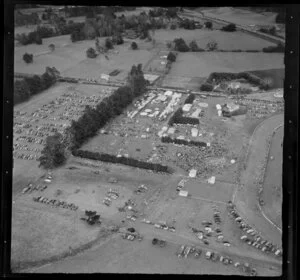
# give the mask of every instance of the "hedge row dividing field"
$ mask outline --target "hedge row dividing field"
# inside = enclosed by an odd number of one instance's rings
[[[192,140],[188,141],[183,139],[174,139],[168,136],[163,136],[161,139],[162,142],[165,143],[171,143],[181,145],[192,146],[203,147],[207,147],[207,143],[198,141],[194,141]]]
[[[76,150],[72,152],[73,156],[78,157],[106,162],[113,163],[117,163],[126,165],[143,169],[151,170],[157,172],[172,173],[172,171],[170,167],[159,164],[146,162],[138,160],[133,158],[125,157],[122,156],[120,157],[109,154],[80,150]]]

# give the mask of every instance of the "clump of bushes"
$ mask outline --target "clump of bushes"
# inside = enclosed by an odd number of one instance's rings
[[[207,91],[208,92],[213,91],[214,87],[212,84],[205,82],[207,83],[203,83],[200,87],[200,90],[203,91]]]
[[[111,163],[117,163],[126,165],[143,169],[151,170],[157,172],[173,173],[172,172],[172,170],[167,166],[162,165],[160,164],[141,161],[133,158],[125,157],[122,156],[120,157],[115,156],[110,154],[94,152],[83,150],[75,150],[73,151],[72,152],[73,156],[90,159],[94,160],[98,160]]]
[[[275,36],[276,34],[276,30],[275,26],[270,27],[272,28],[261,28],[257,31],[259,31],[263,33],[269,34]]]
[[[114,35],[112,38],[113,45],[114,44],[115,44],[119,45],[124,43],[123,37],[119,34],[118,35]]]
[[[196,41],[194,40],[190,42],[189,47],[192,52],[196,52],[199,51],[199,48]]]
[[[35,75],[32,77],[25,78],[21,80],[16,80],[14,83],[14,105],[18,104],[27,100],[33,95],[37,94],[44,90],[48,88],[56,82],[59,72],[53,67],[54,68],[47,67],[45,72],[41,76]]]
[[[189,30],[193,30],[196,29],[196,25],[194,21],[195,20],[185,19],[184,20],[180,22],[179,27]]]
[[[196,95],[192,93],[190,94],[189,94],[184,103],[185,104],[192,104],[194,101],[196,96],[194,96]]]
[[[212,51],[214,51],[218,49],[218,45],[216,41],[211,41],[209,42],[208,42],[206,46],[207,50]]]
[[[161,139],[162,142],[165,143],[172,143],[180,145],[192,146],[203,147],[207,147],[207,144],[205,142],[197,141],[190,140],[190,141],[182,139],[172,139],[171,137],[167,136],[163,136]]]
[[[106,49],[109,49],[107,50],[111,49],[115,48],[113,47],[113,43],[111,39],[107,38],[106,37],[105,45]]]
[[[87,49],[86,54],[88,58],[96,58],[97,56],[97,54],[94,48],[90,47],[92,48]]]
[[[224,31],[228,32],[232,32],[236,31],[236,25],[232,23],[231,23],[227,25],[222,27],[221,30]]]
[[[55,50],[55,46],[52,42],[51,45],[50,43],[48,47],[51,52],[53,52]]]
[[[137,43],[136,42],[132,42],[131,44],[131,48],[132,50],[136,50],[138,47]]]
[[[211,21],[206,21],[204,24],[206,28],[211,29],[213,28],[213,25]]]
[[[23,56],[23,60],[28,64],[33,62],[33,54],[31,54],[25,53]]]
[[[271,46],[263,48],[263,52],[270,53],[283,53],[285,52],[285,48],[284,44],[280,43],[278,43],[277,46]]]
[[[168,125],[171,126],[175,123],[180,124],[193,124],[191,125],[199,124],[199,120],[198,118],[184,117],[183,115],[183,111],[181,107],[177,109],[171,117],[168,122]]]
[[[189,50],[189,48],[185,42],[182,38],[176,38],[178,39],[174,39],[175,46],[175,50],[181,52],[188,52]]]
[[[171,24],[170,29],[173,30],[177,29],[177,25],[175,24]]]
[[[167,60],[171,62],[175,62],[176,60],[176,56],[173,52],[169,52],[168,57],[167,55]]]

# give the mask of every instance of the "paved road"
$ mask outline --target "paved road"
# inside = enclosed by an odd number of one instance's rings
[[[275,128],[283,123],[283,114],[282,114],[271,117],[258,125],[251,138],[248,153],[246,169],[241,173],[241,187],[237,189],[234,198],[234,202],[242,217],[244,217],[247,222],[259,231],[265,238],[281,247],[282,239],[281,232],[269,222],[266,219],[262,214],[258,206],[257,191],[256,178],[260,175],[262,168],[262,163],[266,155],[266,146],[267,140],[272,134]]]

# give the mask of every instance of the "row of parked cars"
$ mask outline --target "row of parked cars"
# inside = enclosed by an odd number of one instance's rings
[[[78,209],[78,206],[77,206],[72,203],[68,203],[64,201],[53,199],[48,198],[41,196],[37,196],[39,197],[33,197],[33,201],[47,204],[51,206],[64,208],[67,209],[75,211]]]
[[[215,237],[217,242],[222,242],[224,246],[228,246],[227,247],[231,246],[230,242],[225,240],[221,229],[219,228],[212,229],[212,223],[208,221],[203,221],[202,224],[204,226],[204,230],[193,227],[191,229],[192,231],[201,242],[206,245],[209,245],[208,237],[210,237],[214,234]]]
[[[48,187],[47,185],[43,185],[39,184],[38,185],[34,185],[31,183],[26,187],[22,190],[23,195],[24,194],[27,193],[30,193],[34,191],[43,191]]]
[[[244,221],[237,212],[237,211],[234,205],[230,202],[229,201],[228,208],[229,212],[229,216],[233,218],[236,223],[238,224],[239,228],[245,232],[245,234],[241,236],[241,238],[240,239],[249,245],[254,247],[266,253],[274,253],[275,256],[280,257],[282,256],[282,250],[275,245],[271,242],[266,240],[261,237],[259,233]]]
[[[112,201],[112,199],[115,200],[119,197],[119,193],[115,190],[109,189],[111,190],[107,192],[106,196],[103,201],[103,204],[109,207],[111,205]]]
[[[167,223],[165,222],[155,223],[149,220],[144,219],[140,221],[147,224],[150,224],[154,226],[155,228],[167,230],[173,232],[177,231],[176,230],[174,226],[167,225]]]
[[[221,255],[215,252],[209,251],[203,252],[203,250],[195,246],[187,245],[181,245],[178,249],[176,253],[176,254],[178,258],[187,258],[190,256],[192,256],[197,259],[203,254],[205,253],[205,258],[212,261],[216,262],[218,261],[225,265],[233,265],[238,268],[239,268],[244,272],[252,276],[256,276],[257,274],[256,270],[255,268],[251,268],[249,264],[247,263],[241,264],[243,263],[238,262],[234,262],[230,257]]]

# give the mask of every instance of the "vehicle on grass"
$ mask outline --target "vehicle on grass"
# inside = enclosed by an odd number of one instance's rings
[[[212,225],[212,223],[208,221],[202,221],[202,225],[207,226],[208,227]]]
[[[132,226],[131,228],[128,228],[127,231],[132,232],[132,233],[136,231],[135,230]]]
[[[166,241],[165,240],[161,240],[157,238],[153,238],[152,243],[153,245],[157,245],[161,247],[165,247],[166,245]]]
[[[209,243],[207,239],[203,239],[202,241],[205,245],[209,245]]]
[[[176,231],[174,226],[172,226],[168,228],[169,231],[174,232]]]
[[[186,246],[183,253],[183,257],[186,258],[187,258],[188,255],[191,249],[191,246]]]
[[[178,249],[176,254],[178,258],[179,258],[183,257],[183,253],[185,249],[185,245],[181,245]]]
[[[223,241],[223,245],[228,247],[232,245],[227,241]]]
[[[213,252],[207,251],[205,255],[206,259],[211,259],[212,253]]]
[[[239,267],[240,266],[240,262],[238,262],[234,263],[235,268],[236,267]]]
[[[30,188],[29,187],[25,187],[22,191],[23,194],[27,192]]]
[[[219,255],[214,252],[212,252],[211,259],[211,260],[215,262],[218,261],[219,257]]]
[[[199,258],[201,256],[202,252],[203,251],[199,248],[195,248],[195,255],[194,253],[195,258]]]

